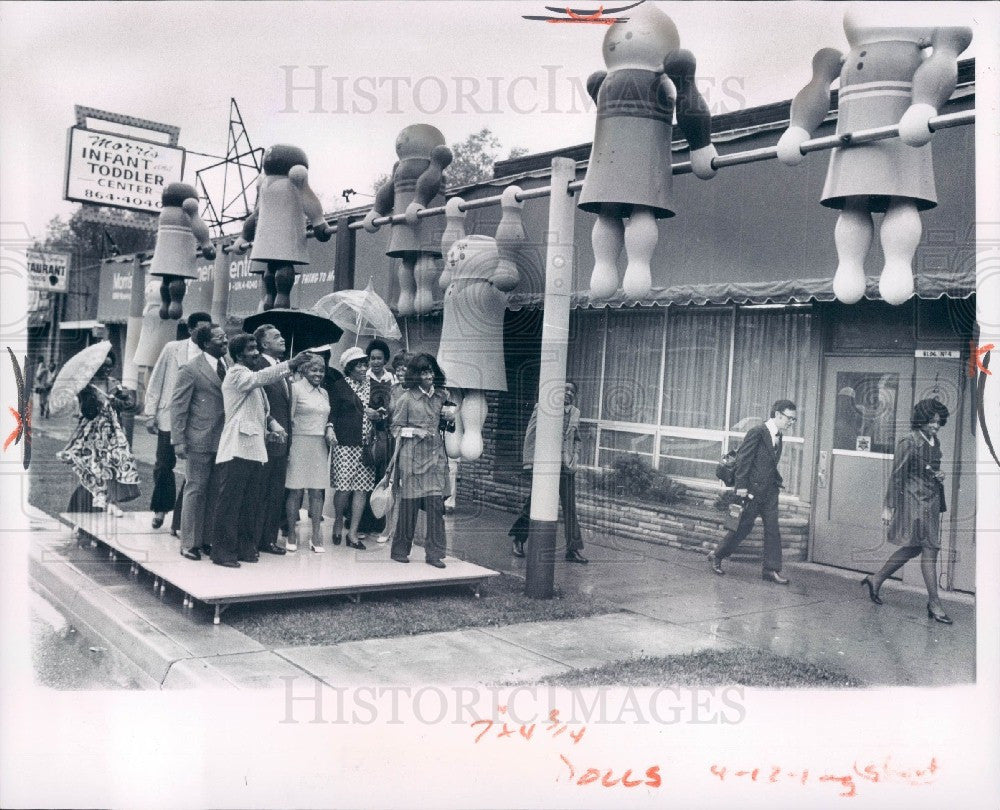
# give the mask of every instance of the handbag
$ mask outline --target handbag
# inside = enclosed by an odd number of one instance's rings
[[[395,477],[396,461],[401,443],[398,443],[384,476],[375,486],[369,497],[369,504],[372,512],[376,518],[384,518],[393,508],[396,497],[396,486]]]

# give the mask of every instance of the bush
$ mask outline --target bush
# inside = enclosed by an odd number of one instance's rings
[[[654,468],[636,455],[617,459],[605,476],[605,483],[610,485],[616,496],[661,504],[671,504],[679,501],[686,490],[685,486],[675,481],[667,474]]]

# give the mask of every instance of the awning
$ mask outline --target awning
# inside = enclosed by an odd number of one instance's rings
[[[587,293],[575,293],[572,298],[572,308],[618,308],[638,306],[643,307],[697,304],[738,304],[749,305],[772,304],[803,304],[811,301],[828,302],[836,300],[832,287],[832,278],[821,278],[745,283],[735,282],[655,288],[642,300],[628,297],[620,292],[608,299],[593,302]],[[960,299],[971,297],[975,292],[975,273],[972,269],[958,273],[939,270],[921,271],[915,277],[916,295],[919,299],[931,300],[945,297]],[[514,293],[509,296],[508,307],[513,310],[540,306],[544,300],[541,293],[522,295]],[[880,300],[877,277],[868,277],[865,298],[869,300]]]

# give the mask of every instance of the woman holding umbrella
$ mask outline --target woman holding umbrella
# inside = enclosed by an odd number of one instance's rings
[[[134,458],[119,420],[120,413],[135,408],[134,393],[126,390],[109,374],[116,361],[109,341],[103,341],[86,349],[67,362],[53,386],[52,402],[59,409],[65,409],[75,393],[81,413],[79,424],[66,447],[57,453],[57,458],[71,465],[81,482],[70,499],[68,512],[105,511],[116,518],[124,514],[118,505],[139,497],[138,475]]]

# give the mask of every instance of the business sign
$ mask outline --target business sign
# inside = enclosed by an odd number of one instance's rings
[[[960,357],[959,351],[955,350],[933,349],[919,349],[915,351],[915,358],[930,359],[940,358],[955,359]]]
[[[162,205],[162,192],[168,184],[182,181],[185,156],[184,149],[150,141],[88,129],[80,125],[69,129],[66,179],[64,199],[76,202],[121,208],[138,211],[158,213]]]
[[[26,255],[28,274],[28,290],[43,290],[53,292],[66,292],[68,269],[70,258],[69,254],[27,250]]]

